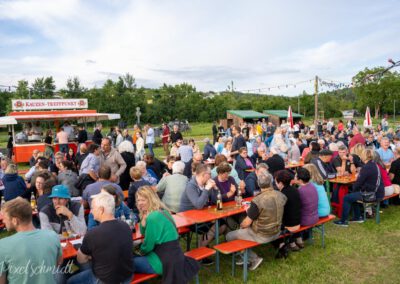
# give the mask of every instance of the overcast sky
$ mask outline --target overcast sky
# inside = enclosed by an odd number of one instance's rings
[[[223,91],[233,80],[236,90],[259,89],[309,80],[318,75],[325,80],[349,83],[355,74],[366,67],[387,66],[387,59],[400,60],[400,1],[392,0],[379,1],[361,0],[356,1],[340,0],[330,1],[294,0],[280,1],[196,0],[90,1],[66,0],[8,1],[0,0],[0,85],[15,85],[19,79],[27,79],[31,84],[36,77],[53,76],[58,89],[64,87],[68,78],[78,76],[85,87],[101,86],[106,79],[115,79],[128,72],[134,76],[139,86],[158,87],[164,83],[175,84],[186,82],[192,84],[200,91]],[[312,89],[312,83],[308,82],[293,88],[281,88],[262,91],[274,94],[294,95]]]

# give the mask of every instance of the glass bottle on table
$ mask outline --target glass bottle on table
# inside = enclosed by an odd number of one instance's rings
[[[3,207],[5,203],[5,200],[3,195],[1,198],[0,209],[3,208]]]
[[[136,227],[135,213],[134,215],[132,208],[130,211],[130,227],[132,232],[134,233],[136,232],[136,228],[135,225]]]
[[[240,188],[237,188],[237,190],[235,198],[236,206],[240,207],[242,204],[242,197]]]
[[[222,196],[220,191],[221,190],[217,189],[217,197],[216,206],[216,210],[222,210],[223,208],[222,200]]]
[[[31,196],[30,201],[32,210],[35,210],[36,208],[36,201],[35,196],[33,191],[31,194]]]

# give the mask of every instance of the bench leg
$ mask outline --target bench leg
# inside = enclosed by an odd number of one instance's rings
[[[232,277],[234,277],[235,273],[235,253],[233,253],[232,256]]]
[[[198,249],[199,245],[199,241],[198,230],[198,225],[196,222],[195,227],[196,241],[196,246]]]
[[[309,231],[309,240],[308,240],[310,244],[313,244],[314,240],[313,239],[313,228],[310,228]]]
[[[199,274],[196,274],[195,278],[196,280],[196,284],[199,284]]]
[[[215,224],[216,228],[215,237],[216,244],[219,244],[219,219],[217,219]],[[218,274],[220,269],[219,264],[219,253],[217,249],[216,254],[216,271]]]
[[[376,223],[379,224],[380,222],[380,203],[378,200],[376,207]]]
[[[248,262],[248,250],[247,248],[244,252],[243,261],[244,259],[243,266],[243,278],[244,282],[247,282]]]
[[[328,180],[325,182],[327,197],[328,197],[328,201],[330,208],[330,214],[332,211],[331,200],[330,187],[330,183]]]
[[[364,214],[363,212],[364,216],[363,214],[364,220],[365,222],[367,220],[366,215],[366,208],[367,210],[366,205],[363,201],[363,208]]]
[[[321,227],[320,230],[321,228],[321,234],[322,246],[325,250],[325,228],[323,223]]]
[[[188,234],[187,232],[186,239],[187,237],[186,242],[186,251],[190,251],[191,244],[192,234],[190,231]]]

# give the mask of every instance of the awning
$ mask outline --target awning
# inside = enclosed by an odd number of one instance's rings
[[[121,119],[120,114],[106,113],[97,113],[97,116],[87,116],[77,119],[78,123],[92,122],[108,120],[112,120]]]
[[[94,110],[72,110],[70,111],[43,111],[21,112],[14,112],[10,113],[8,117],[13,118],[16,122],[35,121],[40,121],[69,120],[76,120],[80,123],[85,122],[94,122],[98,121],[109,120],[120,119],[120,114],[98,113]]]
[[[0,127],[3,126],[12,125],[16,125],[18,123],[16,119],[14,117],[10,116],[6,116],[4,117],[0,117]]]

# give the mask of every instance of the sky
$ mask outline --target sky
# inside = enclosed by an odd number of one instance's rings
[[[280,1],[264,0],[163,0],[108,0],[85,1],[71,0],[0,0],[0,85],[16,85],[20,79],[28,80],[31,85],[36,77],[53,76],[58,89],[65,87],[67,79],[77,76],[85,87],[100,87],[108,79],[117,80],[119,76],[129,73],[135,77],[137,85],[149,88],[157,88],[165,83],[173,85],[185,82],[194,85],[198,91],[224,91],[233,80],[234,90],[287,95],[296,95],[304,91],[312,92],[313,86],[312,80],[316,75],[328,82],[350,83],[353,76],[363,69],[389,65],[388,58],[400,61],[400,1],[342,0],[331,1],[323,0],[284,0]]]

